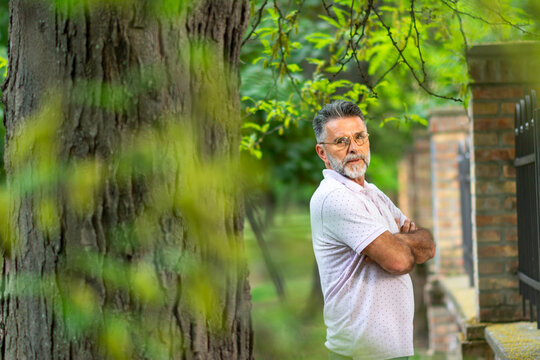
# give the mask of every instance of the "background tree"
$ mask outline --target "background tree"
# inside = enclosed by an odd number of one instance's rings
[[[135,359],[252,359],[249,288],[242,246],[242,205],[237,187],[239,130],[238,57],[250,10],[246,1],[36,1],[10,1],[9,65],[3,89],[5,108],[7,182],[0,190],[3,247],[0,312],[0,357],[4,359]]]
[[[395,163],[410,139],[410,130],[425,126],[428,110],[436,106],[447,105],[467,106],[469,82],[465,51],[471,44],[481,42],[538,39],[539,33],[536,19],[539,9],[536,1],[434,0],[339,0],[330,2],[322,0],[258,0],[253,3],[251,25],[244,40],[241,92],[245,110],[244,135],[241,148],[269,163],[276,192],[287,200],[297,191],[304,200],[320,179],[320,166],[313,154],[314,139],[309,128],[312,117],[323,104],[335,99],[347,99],[360,104],[366,117],[371,137],[373,159],[367,176],[390,194],[397,192]],[[292,173],[299,175],[299,182],[284,175]],[[288,141],[275,140],[275,136],[286,136]],[[284,143],[291,147],[285,151]]]

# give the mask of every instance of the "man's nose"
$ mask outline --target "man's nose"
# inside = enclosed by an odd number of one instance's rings
[[[357,144],[356,141],[355,141],[351,139],[348,150],[348,153],[352,153],[355,154],[359,152],[360,147],[361,146]]]

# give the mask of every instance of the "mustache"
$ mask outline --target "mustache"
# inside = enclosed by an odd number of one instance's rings
[[[349,154],[344,158],[343,163],[344,164],[348,163],[348,162],[360,159],[364,161],[364,163],[367,163],[367,157],[362,154]]]

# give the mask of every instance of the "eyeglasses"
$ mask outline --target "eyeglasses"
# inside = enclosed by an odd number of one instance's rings
[[[343,137],[338,138],[332,142],[319,142],[319,144],[328,144],[336,146],[339,150],[342,150],[348,148],[351,142],[351,138],[347,136],[343,136]],[[359,146],[363,145],[368,139],[370,135],[366,132],[359,132],[354,135],[353,138],[356,144]]]

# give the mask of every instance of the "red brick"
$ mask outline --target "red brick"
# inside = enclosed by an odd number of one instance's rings
[[[477,233],[477,238],[478,242],[499,242],[501,238],[501,235],[499,231],[495,230],[478,230]]]
[[[504,209],[507,210],[515,210],[516,208],[516,197],[507,197],[504,202]]]
[[[478,132],[474,134],[474,142],[475,146],[497,145],[498,143],[498,134],[494,132]]]
[[[515,110],[516,102],[504,102],[506,103],[501,103],[501,114],[504,115],[512,115],[512,117],[515,113]]]
[[[454,143],[444,142],[436,142],[434,145],[436,152],[448,152],[457,153],[458,149],[458,143],[452,142]]]
[[[419,152],[429,153],[430,149],[430,143],[429,139],[416,138],[414,143],[415,153],[421,153]]]
[[[499,274],[500,274],[504,273],[505,269],[505,263],[503,262],[492,262],[480,261],[478,264],[478,270],[480,275]]]
[[[480,308],[480,321],[499,322],[503,322],[523,320],[521,306],[499,306],[493,307]]]
[[[476,202],[477,210],[482,211],[499,210],[502,208],[501,203],[502,202],[500,198],[496,197],[488,197],[486,198],[477,198]]]
[[[478,254],[479,258],[488,258],[509,257],[513,257],[517,256],[518,252],[517,245],[483,245],[479,244],[478,249]]]
[[[457,162],[457,160],[458,152],[456,151],[454,152],[435,152],[434,155],[436,161],[443,161],[447,163],[453,162]]]
[[[504,186],[504,190],[506,193],[510,193],[515,194],[516,192],[516,185],[515,181],[506,181]]]
[[[504,165],[503,168],[503,173],[504,177],[509,178],[515,178],[516,174],[516,168],[512,165]]]
[[[490,195],[490,196],[498,194],[511,194],[515,193],[515,181],[511,180],[502,181],[498,180],[493,181],[483,180],[476,180],[476,190],[478,195]]]
[[[494,115],[498,114],[499,108],[499,104],[496,102],[492,102],[480,103],[476,102],[474,103],[473,104],[473,114],[476,115]]]
[[[458,197],[459,199],[459,191],[457,190],[439,190],[438,193],[438,197],[441,198],[446,198],[444,197],[453,198]]]
[[[456,168],[446,168],[448,169],[444,169],[436,171],[435,172],[436,178],[438,181],[443,180],[454,180],[458,178],[458,172]]]
[[[515,136],[513,131],[505,131],[501,136],[503,145],[514,145],[515,143]]]
[[[513,278],[505,277],[493,277],[487,276],[479,276],[479,291],[488,290],[502,290],[506,291],[508,289],[518,289],[518,282],[517,277]]]
[[[511,292],[507,292],[505,295],[505,300],[506,304],[513,305],[521,305],[522,303],[522,297],[519,293],[518,291],[513,291]]]
[[[507,229],[506,232],[505,240],[508,242],[515,242],[518,240],[518,236],[517,229],[515,228],[513,229]]]
[[[499,118],[486,118],[474,119],[474,131],[495,130],[500,130],[504,129],[509,130],[514,130],[514,117],[501,117]]]
[[[454,158],[454,161],[450,162],[445,162],[443,163],[439,162],[435,162],[434,167],[434,169],[436,172],[445,171],[452,169],[457,173],[458,171],[458,164],[456,160],[456,158]]]
[[[440,181],[436,183],[436,188],[441,190],[458,189],[459,185],[457,181],[448,182],[444,181]]]
[[[506,225],[517,225],[517,218],[516,214],[506,214],[504,215],[476,215],[476,222],[477,226],[486,226],[491,225],[495,226]]]
[[[487,292],[479,294],[479,303],[480,307],[486,307],[504,305],[506,304],[505,295],[504,293],[500,292]]]
[[[507,148],[503,149],[479,149],[475,150],[475,157],[476,161],[504,160],[513,160],[515,156],[515,150],[512,148]]]
[[[460,109],[456,111],[455,110],[454,114],[449,113],[445,115],[435,115],[429,118],[429,131],[433,133],[454,132],[464,131],[468,130],[469,126],[469,118],[465,115],[463,110]]]
[[[518,99],[523,97],[524,93],[523,88],[519,87],[509,87],[505,86],[503,87],[492,86],[488,87],[477,88],[473,89],[473,97],[475,100],[482,99]]]
[[[489,178],[498,178],[500,173],[499,172],[499,165],[497,164],[477,164],[475,168],[476,176],[478,178],[484,177]]]
[[[456,229],[456,228],[448,228],[442,229],[441,227],[438,231],[438,237],[441,238],[447,238],[452,239],[461,238],[461,228]]]
[[[506,271],[504,272],[508,273],[515,274],[517,271],[519,263],[517,258],[515,259],[508,259],[506,262]]]

